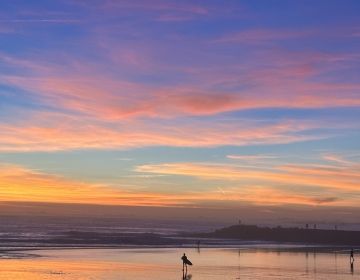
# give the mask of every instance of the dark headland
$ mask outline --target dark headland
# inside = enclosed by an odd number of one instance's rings
[[[313,229],[277,227],[262,227],[254,225],[235,225],[211,231],[185,232],[137,232],[124,230],[114,227],[81,227],[64,230],[63,226],[58,228],[50,227],[48,228],[44,227],[41,232],[36,228],[27,228],[27,234],[23,234],[24,230],[8,229],[0,235],[0,251],[5,250],[21,248],[49,248],[64,247],[68,248],[79,247],[127,247],[131,246],[140,247],[189,247],[198,246],[205,247],[234,246],[242,246],[254,244],[262,244],[266,243],[275,244],[291,244],[323,246],[330,247],[328,246],[360,247],[360,231],[338,230]]]
[[[324,245],[329,245],[360,246],[360,231],[340,230],[316,229],[309,229],[293,227],[294,228],[276,227],[261,227],[254,225],[234,225],[220,229],[219,229],[209,233],[199,233],[191,236],[202,238],[233,239],[247,241],[263,241],[283,243],[319,244]]]

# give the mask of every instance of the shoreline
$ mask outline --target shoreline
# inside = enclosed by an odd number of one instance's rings
[[[36,246],[14,247],[0,247],[0,255],[13,252],[41,251],[50,250],[118,250],[139,250],[143,249],[147,250],[160,249],[190,249],[205,250],[209,249],[230,250],[250,251],[289,252],[305,252],[328,253],[344,253],[349,252],[350,249],[354,249],[354,251],[360,251],[360,246],[354,247],[349,246],[333,245],[311,244],[301,244],[279,243],[267,243],[269,244],[260,243],[258,244],[246,244],[238,245],[234,244],[225,246],[221,245],[199,246],[201,247],[186,245],[182,246],[164,245],[160,245],[156,246],[152,245],[113,245],[105,246],[101,245],[81,246]]]

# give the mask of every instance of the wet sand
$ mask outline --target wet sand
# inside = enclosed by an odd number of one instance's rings
[[[0,263],[0,279],[53,280],[57,279],[70,280],[133,280],[158,279],[156,280],[182,279],[182,267],[180,257],[185,252],[194,264],[188,271],[188,279],[198,280],[225,279],[299,279],[338,280],[356,279],[360,274],[355,263],[352,271],[350,267],[349,256],[343,252],[314,252],[277,250],[247,249],[230,249],[210,248],[206,249],[186,248],[151,249],[66,249],[25,251],[20,258],[7,257],[3,254]]]

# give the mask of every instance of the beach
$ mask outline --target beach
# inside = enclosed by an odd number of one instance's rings
[[[348,253],[341,250],[332,252],[312,249],[306,250],[300,250],[249,248],[154,248],[133,248],[131,249],[67,249],[35,250],[12,253],[2,253],[0,261],[1,272],[0,279],[53,280],[57,279],[68,280],[136,280],[154,279],[158,280],[183,279],[182,264],[180,258],[184,252],[195,265],[188,268],[187,279],[199,280],[220,279],[312,279],[340,280],[353,279],[359,276],[356,261],[352,270],[350,266]]]

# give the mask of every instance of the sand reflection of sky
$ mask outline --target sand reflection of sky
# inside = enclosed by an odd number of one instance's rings
[[[348,279],[357,274],[356,266],[351,270],[348,260],[348,254],[337,254],[335,259],[333,253],[315,253],[295,252],[253,251],[230,249],[225,250],[219,249],[203,249],[199,252],[195,249],[140,249],[123,250],[117,249],[82,249],[80,250],[52,250],[39,252],[42,257],[36,258],[1,260],[1,279],[53,280],[57,279],[70,280],[90,280],[97,279],[101,280],[130,279],[136,280],[155,279],[160,280],[181,279],[182,275],[181,255],[184,251],[194,264],[188,271],[188,279],[198,280],[213,279],[312,279],[316,277],[329,280],[338,279]]]

